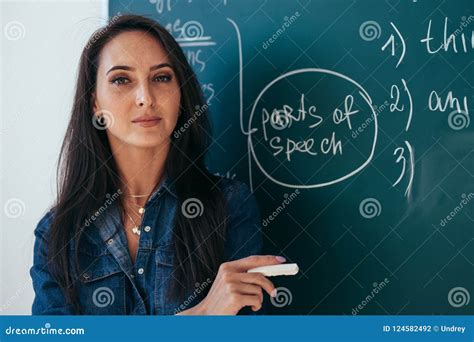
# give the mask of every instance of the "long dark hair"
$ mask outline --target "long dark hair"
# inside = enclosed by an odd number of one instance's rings
[[[205,156],[210,143],[210,127],[206,102],[199,83],[183,52],[178,44],[166,29],[151,19],[134,15],[123,15],[111,19],[108,25],[96,31],[91,37],[81,55],[71,116],[60,154],[57,173],[58,191],[49,238],[48,258],[51,272],[63,290],[67,301],[80,312],[80,304],[75,291],[75,280],[70,269],[71,264],[80,272],[78,253],[85,220],[92,215],[111,193],[115,193],[120,187],[118,172],[105,131],[96,129],[93,124],[93,107],[92,92],[95,88],[100,53],[105,44],[122,32],[141,31],[148,33],[159,41],[169,57],[181,89],[181,111],[174,133],[170,138],[170,149],[166,160],[165,172],[175,187],[179,205],[175,216],[174,235],[175,262],[171,297],[182,298],[190,288],[208,278],[213,279],[224,256],[226,210],[218,178],[210,173],[205,166]],[[203,215],[193,218],[187,218],[180,209],[183,202],[189,198],[196,198],[203,203]],[[68,249],[71,240],[75,245],[76,254],[71,259]]]

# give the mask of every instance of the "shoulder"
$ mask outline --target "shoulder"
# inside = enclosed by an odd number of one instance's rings
[[[242,223],[246,223],[248,229],[252,230],[257,227],[260,220],[260,214],[258,204],[256,198],[247,184],[240,181],[223,178],[221,188],[226,202],[227,210],[231,225],[237,225],[242,226]]]
[[[223,192],[225,196],[230,196],[244,194],[251,195],[251,193],[250,189],[246,183],[236,180],[219,176],[219,180],[218,180],[220,187]]]
[[[34,231],[35,235],[38,236],[44,236],[48,232],[52,222],[54,218],[55,208],[51,208],[47,210],[47,211],[40,219]]]
[[[243,207],[245,207],[248,209],[257,209],[257,204],[255,198],[250,189],[248,185],[240,181],[222,177],[220,177],[219,184],[221,190],[226,201],[226,203],[231,214],[234,213]]]

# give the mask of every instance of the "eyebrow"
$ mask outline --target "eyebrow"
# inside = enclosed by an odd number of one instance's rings
[[[122,70],[133,71],[136,69],[134,68],[129,66],[123,65],[118,65],[110,68],[106,73],[106,75],[110,73],[111,71],[116,70]],[[151,67],[150,66],[150,71],[156,70],[159,69],[166,67],[173,69],[171,65],[168,63],[162,63],[160,64],[155,65]]]

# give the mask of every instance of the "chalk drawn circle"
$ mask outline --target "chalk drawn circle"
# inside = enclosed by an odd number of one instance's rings
[[[253,105],[249,120],[248,135],[248,148],[252,157],[258,168],[267,178],[275,183],[285,187],[294,188],[307,189],[324,187],[339,183],[355,175],[365,168],[372,160],[374,155],[377,142],[378,132],[378,124],[377,115],[374,110],[372,100],[368,93],[359,83],[347,76],[331,70],[316,68],[307,68],[303,69],[298,69],[284,74],[278,77],[265,86],[256,99]],[[369,155],[363,163],[355,167],[349,172],[343,175],[327,181],[317,182],[310,184],[304,184],[279,180],[277,177],[272,176],[269,171],[263,166],[263,162],[259,157],[255,149],[253,140],[255,134],[258,130],[252,127],[256,110],[266,92],[279,82],[291,76],[300,74],[312,74],[323,75],[327,77],[333,77],[342,82],[348,82],[348,84],[354,86],[367,106],[373,123],[373,129],[372,144]]]

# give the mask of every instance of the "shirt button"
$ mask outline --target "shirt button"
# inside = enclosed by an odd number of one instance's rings
[[[150,226],[146,226],[145,228],[144,226],[144,231],[147,232],[148,232],[152,229],[151,228]]]
[[[140,275],[144,273],[144,269],[143,268],[139,268],[138,270],[138,274],[140,274]]]
[[[107,242],[110,246],[113,242],[113,239],[112,238],[108,240]]]

